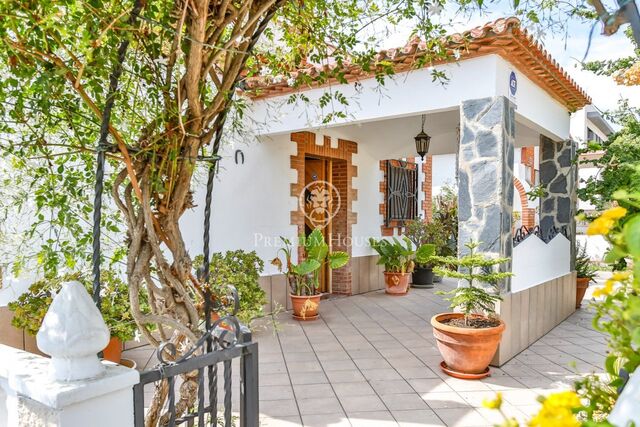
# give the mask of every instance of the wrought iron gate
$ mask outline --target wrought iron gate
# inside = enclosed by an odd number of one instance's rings
[[[175,357],[177,348],[171,343],[164,343],[157,349],[157,356],[160,363],[156,368],[141,373],[139,383],[134,386],[134,407],[135,427],[145,427],[145,400],[144,389],[145,385],[155,383],[158,388],[166,381],[168,389],[168,403],[163,411],[166,423],[160,423],[172,427],[180,425],[204,427],[223,425],[227,427],[238,425],[242,427],[259,427],[258,370],[258,344],[252,341],[251,332],[239,323],[234,314],[217,319],[200,339],[195,346],[179,358],[172,361],[165,360],[166,356]],[[194,405],[179,415],[176,406],[176,378],[189,375],[197,377],[197,399]],[[234,359],[239,359],[239,384],[240,402],[237,425],[232,410],[232,363]],[[218,392],[219,364],[222,368],[223,391],[222,412],[219,418]]]

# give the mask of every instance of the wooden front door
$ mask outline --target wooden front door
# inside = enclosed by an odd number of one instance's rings
[[[328,186],[321,183],[331,181],[331,160],[327,159],[309,157],[305,157],[305,186],[317,182],[319,186],[314,186],[314,190],[322,189]],[[327,266],[324,266],[320,273],[319,283],[321,292],[331,292],[330,277],[330,272]],[[316,227],[309,218],[312,215],[310,203],[305,203],[305,235],[309,235]],[[331,232],[331,223],[321,229],[326,242],[331,246],[330,238]],[[309,200],[310,194],[305,194],[305,200]],[[327,187],[326,190],[330,191]]]

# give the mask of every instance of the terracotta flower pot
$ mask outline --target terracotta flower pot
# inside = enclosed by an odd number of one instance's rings
[[[103,358],[118,364],[121,362],[122,357],[122,352],[123,344],[121,340],[115,337],[111,337],[109,342],[103,351]]]
[[[488,367],[496,351],[501,339],[502,334],[505,328],[505,323],[501,320],[499,326],[477,329],[452,326],[441,323],[449,319],[463,317],[463,313],[443,313],[432,317],[431,323],[438,348],[447,366],[442,366],[444,371],[448,374],[459,378],[470,379],[482,378],[488,375]]]
[[[575,308],[578,309],[581,307],[581,303],[591,280],[592,279],[579,277],[575,279],[577,284],[576,289],[576,304]]]
[[[311,296],[299,296],[291,294],[290,295],[292,303],[293,313],[294,311],[293,317],[299,320],[315,320],[318,316],[318,311],[320,303],[321,296],[320,294]]]
[[[384,273],[386,289],[385,291],[387,294],[398,295],[403,295],[408,292],[409,284],[411,273],[394,273],[385,271]]]

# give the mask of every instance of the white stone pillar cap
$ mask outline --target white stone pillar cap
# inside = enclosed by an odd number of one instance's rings
[[[82,284],[76,281],[64,283],[60,291],[55,297],[44,318],[36,338],[38,347],[42,352],[51,356],[50,365],[50,375],[57,381],[72,381],[95,378],[104,373],[104,367],[97,358],[97,353],[103,350],[109,342],[110,333],[99,311]]]

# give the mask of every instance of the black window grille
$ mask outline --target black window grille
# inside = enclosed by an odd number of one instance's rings
[[[414,163],[396,160],[386,160],[386,167],[385,175],[386,187],[386,192],[385,196],[386,200],[385,226],[402,225],[406,221],[418,218],[418,176],[417,165]]]

